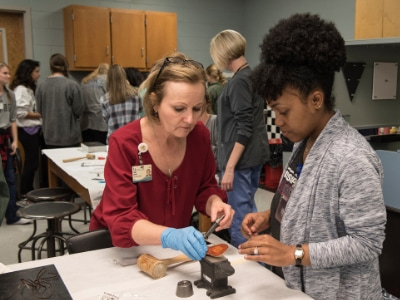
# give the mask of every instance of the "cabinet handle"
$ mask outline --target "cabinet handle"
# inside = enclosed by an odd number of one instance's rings
[[[109,46],[107,46],[106,49],[106,56],[109,56]]]
[[[141,51],[141,56],[144,57],[144,48],[142,46]]]

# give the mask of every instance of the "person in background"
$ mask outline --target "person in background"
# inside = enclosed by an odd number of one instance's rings
[[[50,59],[50,67],[52,75],[39,85],[36,91],[36,98],[38,111],[42,116],[42,125],[45,148],[75,147],[80,145],[81,139],[80,121],[79,119],[84,110],[84,103],[82,99],[80,85],[75,81],[69,78],[68,69],[68,63],[65,57],[61,54],[53,54]]]
[[[144,75],[138,69],[131,67],[124,69],[126,73],[127,79],[132,86],[138,88],[140,88],[139,87],[145,79]]]
[[[205,96],[206,105],[205,110],[200,118],[200,120],[208,129],[210,133],[210,138],[211,146],[214,156],[216,162],[217,160],[217,133],[218,135],[216,122],[217,116],[214,114],[212,114],[210,97],[207,92]],[[218,170],[217,168],[216,174],[218,174]]]
[[[90,224],[90,230],[109,228],[114,246],[129,247],[137,245],[159,245],[181,251],[194,260],[202,259],[206,255],[207,247],[203,234],[193,227],[189,226],[193,208],[209,216],[214,222],[219,216],[225,215],[217,231],[230,226],[234,212],[226,202],[226,193],[218,187],[215,177],[215,162],[211,148],[208,129],[199,121],[205,107],[206,80],[203,66],[180,53],[175,53],[168,57],[157,61],[152,68],[146,82],[146,92],[144,98],[144,105],[146,116],[126,125],[110,136],[108,156],[104,172],[106,184],[101,201],[93,213]],[[152,175],[150,180],[142,181],[148,169]]]
[[[102,111],[103,117],[107,124],[108,128],[107,139],[107,144],[111,134],[119,128],[139,118],[140,114],[143,110],[143,106],[138,94],[138,88],[132,86],[127,79],[125,71],[120,65],[114,65],[109,68],[107,79],[107,92],[101,99]]]
[[[230,204],[236,212],[232,225],[229,230],[232,245],[236,247],[246,240],[241,233],[241,223],[244,217],[248,213],[257,211],[254,197],[259,185],[261,170],[264,164],[269,158],[269,147],[263,112],[264,100],[253,91],[250,77],[251,71],[245,57],[246,40],[241,34],[233,30],[224,30],[212,38],[210,45],[210,54],[217,68],[221,70],[225,69],[234,72],[233,76],[225,86],[218,99],[218,113],[217,117],[218,143],[218,168],[222,173],[221,188],[227,192]]]
[[[14,92],[16,100],[16,123],[18,127],[18,137],[25,154],[25,161],[21,176],[21,181],[20,192],[22,196],[35,188],[33,186],[35,174],[39,166],[41,142],[41,126],[42,122],[41,118],[41,114],[37,112],[35,96],[36,87],[36,83],[40,76],[40,62],[29,59],[24,59],[18,66],[10,87]]]
[[[262,262],[274,267],[274,271],[283,276],[289,288],[301,290],[314,299],[382,299],[379,265],[379,257],[385,237],[386,212],[382,193],[383,169],[378,156],[363,136],[345,121],[339,111],[334,109],[332,91],[335,75],[346,62],[345,42],[333,23],[325,21],[317,15],[307,14],[295,14],[287,19],[283,19],[266,34],[261,45],[261,64],[254,70],[253,77],[255,89],[266,101],[276,114],[276,125],[280,126],[282,135],[296,143],[271,205],[271,209],[264,212],[252,213],[244,217],[242,231],[251,239],[239,246],[239,253],[244,254],[246,259]],[[259,234],[268,228],[272,234]]]
[[[217,68],[215,64],[210,64],[206,69],[207,80],[208,86],[208,93],[210,97],[211,103],[211,109],[212,113],[216,115],[218,112],[217,100],[222,91],[222,90],[226,83],[226,79],[221,70]]]
[[[82,79],[81,86],[81,90],[82,98],[85,104],[85,108],[80,120],[80,124],[82,132],[82,138],[83,142],[92,142],[97,141],[106,144],[107,133],[108,129],[102,114],[102,109],[100,101],[101,97],[104,96],[107,90],[107,73],[109,69],[109,65],[106,63],[101,63],[95,70]]]
[[[43,149],[75,147],[79,147],[82,140],[81,136],[80,121],[79,119],[84,110],[84,103],[81,94],[80,85],[75,81],[69,78],[67,59],[61,54],[55,53],[50,58],[50,69],[52,74],[43,82],[39,84],[35,93],[38,111],[42,117]],[[40,188],[48,187],[47,162],[47,158],[42,155],[41,159]]]
[[[16,120],[16,102],[14,93],[6,87],[9,83],[11,75],[10,77],[9,67],[4,63],[0,62],[0,154],[2,161],[2,167],[9,191],[9,199],[5,214],[6,222],[9,225],[23,225],[32,223],[30,219],[21,218],[16,214],[19,208],[16,203],[17,199],[17,193],[15,177],[14,159],[18,146],[18,134]]]

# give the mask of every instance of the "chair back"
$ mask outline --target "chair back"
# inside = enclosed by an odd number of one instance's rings
[[[110,232],[106,229],[100,229],[98,230],[90,231],[75,235],[67,239],[67,249],[70,254],[78,253],[95,250],[113,247]]]

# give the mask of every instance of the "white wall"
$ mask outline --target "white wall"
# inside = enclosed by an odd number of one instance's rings
[[[259,46],[264,35],[282,18],[288,17],[295,13],[309,12],[318,14],[322,17],[335,23],[345,40],[353,40],[354,34],[354,24],[355,4],[354,0],[255,0],[107,0],[1,0],[0,7],[26,7],[31,8],[33,49],[33,58],[41,62],[42,80],[50,73],[48,62],[50,55],[56,52],[64,53],[63,24],[62,8],[69,5],[74,4],[132,9],[176,12],[178,16],[178,50],[201,62],[206,66],[212,63],[209,53],[209,42],[214,35],[224,29],[233,29],[242,33],[247,39],[247,49],[246,56],[250,65],[254,67],[259,61]],[[342,74],[338,74],[334,90],[337,100],[337,106],[345,115],[349,115],[349,122],[354,126],[368,127],[368,125],[400,125],[400,118],[397,118],[397,113],[400,109],[400,100],[383,101],[379,104],[369,99],[372,82],[370,72],[366,72],[354,99],[350,101]],[[371,57],[367,49],[367,57],[363,56],[364,60],[370,62],[378,59],[382,61],[379,53]],[[388,58],[383,54],[383,59],[391,61],[399,61],[398,54]],[[85,72],[73,72],[73,76],[78,80],[84,76]],[[349,56],[352,61],[356,61],[358,57],[349,52]]]
[[[283,0],[279,1],[273,0],[249,0],[245,2],[245,14],[243,26],[243,33],[246,37],[248,43],[247,56],[249,63],[253,66],[259,62],[259,46],[264,36],[272,26],[274,26],[280,19],[289,17],[296,13],[308,13],[318,14],[323,18],[334,23],[343,36],[345,40],[354,40],[354,26],[355,4],[355,0],[337,0],[333,1],[327,0]]]
[[[216,1],[208,0],[87,0],[1,0],[0,8],[21,7],[31,7],[33,46],[33,59],[41,62],[42,80],[50,74],[48,59],[54,52],[64,53],[63,17],[62,8],[72,4],[130,9],[177,12],[178,18],[178,50],[201,62],[206,66],[212,63],[209,53],[209,44],[212,37],[218,32],[227,28],[231,28],[240,31],[244,21],[243,11],[245,1],[239,0],[220,0]]]

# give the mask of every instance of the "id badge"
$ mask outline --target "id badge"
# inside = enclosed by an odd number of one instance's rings
[[[152,179],[152,165],[150,164],[146,164],[148,165],[144,165],[132,166],[132,179],[133,183],[144,182],[151,181]]]
[[[0,102],[0,110],[4,110],[4,103]]]

